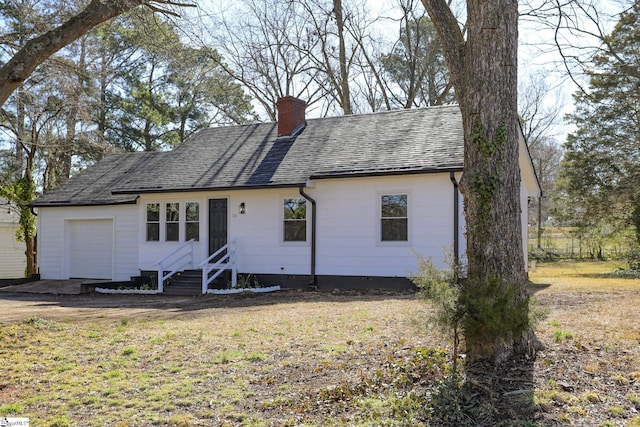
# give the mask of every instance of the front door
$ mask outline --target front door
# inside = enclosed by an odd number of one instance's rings
[[[227,199],[224,199],[209,199],[209,255],[213,254],[219,249],[227,244]],[[218,260],[216,259],[211,261],[214,262]]]

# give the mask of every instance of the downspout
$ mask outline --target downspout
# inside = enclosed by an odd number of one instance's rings
[[[312,207],[311,242],[311,274],[312,278],[311,285],[317,289],[316,261],[316,220],[316,201],[310,196],[304,192],[304,187],[302,184],[299,188],[299,194],[311,203]]]
[[[450,179],[453,185],[453,194],[454,198],[453,207],[454,214],[453,218],[454,222],[453,238],[454,244],[453,251],[454,261],[454,265],[456,269],[459,264],[459,186],[455,176],[455,172],[450,172]]]

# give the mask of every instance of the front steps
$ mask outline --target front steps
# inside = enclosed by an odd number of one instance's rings
[[[185,270],[171,277],[168,282],[164,287],[164,294],[169,295],[192,296],[202,295],[202,270]],[[230,278],[229,276],[230,272],[225,271],[209,285],[209,288],[216,289],[221,289],[226,288]]]

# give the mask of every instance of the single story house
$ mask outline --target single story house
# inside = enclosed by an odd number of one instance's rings
[[[19,226],[19,216],[17,212],[13,210],[8,201],[0,198],[0,279],[21,278],[25,275],[26,266],[25,243],[17,241],[16,236]]]
[[[39,267],[42,279],[88,278],[126,280],[145,271],[165,271],[169,267],[158,262],[172,254],[188,261],[173,270],[197,269],[214,261],[206,259],[221,248],[232,253],[237,272],[254,275],[261,284],[306,287],[311,283],[321,288],[347,287],[351,288],[407,286],[407,277],[417,272],[418,255],[430,257],[443,265],[445,252],[465,253],[463,205],[457,185],[463,171],[463,131],[459,107],[454,105],[325,118],[305,119],[305,102],[290,96],[280,100],[278,122],[203,129],[172,151],[127,153],[111,155],[33,202],[38,213]],[[527,199],[539,195],[539,187],[524,139],[520,140],[520,151],[523,252],[526,257]]]

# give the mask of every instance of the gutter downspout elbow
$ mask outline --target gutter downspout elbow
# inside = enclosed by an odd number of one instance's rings
[[[453,209],[454,213],[453,220],[454,224],[453,237],[453,247],[454,265],[456,269],[459,264],[459,201],[459,185],[455,177],[455,173],[450,171],[450,179],[453,185]]]
[[[310,259],[311,272],[310,272],[312,279],[311,284],[317,291],[316,259],[316,231],[317,227],[316,214],[317,210],[316,201],[310,196],[304,192],[304,187],[302,184],[299,188],[299,194],[311,203],[312,207],[311,235],[311,261]]]

